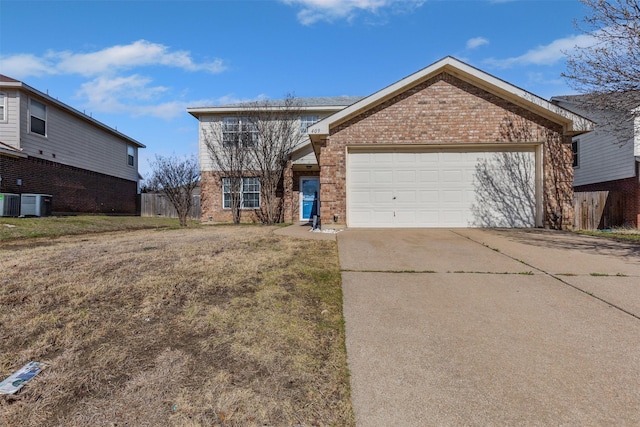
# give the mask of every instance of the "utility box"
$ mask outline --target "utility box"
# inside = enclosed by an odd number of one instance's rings
[[[52,196],[43,194],[21,194],[21,205],[20,212],[21,216],[35,216],[39,217],[44,216],[50,216],[51,214]]]
[[[0,193],[0,217],[17,217],[20,215],[20,211],[21,199],[19,194],[4,193]]]

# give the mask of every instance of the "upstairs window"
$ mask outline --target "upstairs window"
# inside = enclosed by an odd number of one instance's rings
[[[247,177],[245,178],[241,178],[240,187],[240,208],[245,209],[256,209],[260,208],[260,180],[256,177]],[[222,178],[223,190],[223,209],[231,209],[231,178]]]
[[[579,139],[574,139],[572,142],[572,151],[573,167],[575,168],[579,167]]]
[[[240,146],[246,148],[252,148],[256,146],[258,141],[258,125],[255,119],[244,117],[225,117],[222,121],[222,126],[223,146],[226,147]]]
[[[308,132],[308,128],[320,120],[318,115],[305,115],[300,117],[300,131],[302,134],[306,134]]]
[[[6,102],[7,104],[7,99],[6,94],[0,92],[0,122],[3,122],[7,120],[6,109],[7,111]]]
[[[135,149],[134,147],[129,145],[128,147],[127,145],[127,164],[130,166],[134,166],[135,162]]]
[[[46,105],[38,101],[31,99],[30,102],[30,132],[44,136],[46,136]]]

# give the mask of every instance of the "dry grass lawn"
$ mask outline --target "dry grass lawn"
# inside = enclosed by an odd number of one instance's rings
[[[246,426],[257,425],[286,426],[354,425],[349,395],[341,304],[340,276],[335,242],[299,240],[273,235],[273,228],[257,226],[218,226],[190,229],[142,230],[40,239],[23,239],[0,242],[0,381],[30,360],[44,362],[49,366],[14,396],[0,396],[0,425],[17,426]]]

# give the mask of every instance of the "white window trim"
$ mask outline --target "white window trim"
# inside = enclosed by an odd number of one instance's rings
[[[131,167],[135,167],[135,147],[134,147],[131,145],[127,145],[127,165]],[[132,159],[131,163],[129,163],[129,159],[131,158]],[[131,150],[133,154],[129,154],[129,151]]]
[[[221,122],[222,140],[222,144],[225,146],[229,143],[225,141],[225,133],[236,134],[240,137],[232,138],[234,139],[233,143],[241,142],[243,148],[254,148],[257,144],[258,134],[259,136],[257,126],[253,129],[246,130],[245,128],[251,125],[250,121],[247,117],[227,116],[222,118]],[[237,129],[232,131],[225,129],[228,120],[235,120],[236,122]],[[252,134],[251,140],[251,144],[248,144],[245,140],[240,141],[241,137],[245,134]]]
[[[48,105],[41,101],[33,98],[29,98],[28,111],[28,133],[34,135],[45,138],[49,137],[48,136]],[[43,105],[45,110],[44,112],[45,118],[43,119],[37,118],[44,121],[44,135],[36,132],[33,132],[31,126],[31,122],[33,115],[31,110],[31,106],[33,101],[37,102]]]
[[[3,123],[7,123],[8,121],[8,114],[7,107],[8,103],[7,98],[8,98],[6,93],[4,92],[0,92],[0,97],[1,97],[0,101],[0,105],[2,108],[2,115],[0,118],[0,122]]]
[[[299,119],[300,119],[300,133],[305,134],[309,133],[308,132],[308,128],[319,121],[320,119],[319,115],[301,115]]]
[[[259,177],[242,177],[241,187],[240,192],[241,197],[240,204],[240,210],[255,210],[261,208],[261,194],[260,181]],[[258,183],[258,191],[245,192],[248,194],[258,194],[258,205],[254,207],[244,207],[244,198],[245,190],[244,192],[245,179],[256,179]],[[227,207],[225,205],[225,194],[227,194],[225,191],[225,180],[230,179],[227,177],[223,177],[221,182],[222,198],[222,206],[223,210],[231,210],[231,206]]]

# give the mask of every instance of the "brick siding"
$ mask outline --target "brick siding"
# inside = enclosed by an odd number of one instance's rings
[[[134,215],[138,213],[137,182],[122,179],[42,159],[32,158],[16,158],[5,156],[0,156],[0,175],[2,179],[0,186],[0,192],[23,194],[27,193],[46,194],[52,195],[52,210],[54,214],[76,213],[109,214],[125,214]],[[18,179],[23,183],[18,185]]]
[[[445,144],[455,145],[481,143],[544,143],[543,157],[544,171],[544,222],[546,227],[569,228],[573,222],[573,171],[571,163],[570,138],[562,136],[562,127],[527,110],[446,73],[442,73],[370,109],[331,130],[329,138],[321,149],[320,159],[321,179],[321,220],[323,225],[334,224],[334,217],[338,217],[335,226],[344,226],[346,222],[346,153],[349,146],[368,144],[374,146],[378,144],[390,145]]]

